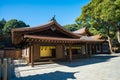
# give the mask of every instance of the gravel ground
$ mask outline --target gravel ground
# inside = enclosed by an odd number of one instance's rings
[[[120,64],[119,66],[120,60],[120,54],[111,54],[113,55],[105,54],[99,54],[101,55],[96,55],[89,59],[83,59],[75,60],[71,63],[67,62],[56,63],[52,64],[36,65],[35,66],[35,67],[28,66],[24,65],[17,64],[17,66],[15,68],[15,73],[16,77],[12,78],[12,80],[120,80]]]

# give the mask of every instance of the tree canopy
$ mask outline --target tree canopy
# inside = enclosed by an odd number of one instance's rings
[[[63,27],[68,30],[70,31],[74,31],[80,28],[76,25],[78,24],[66,24],[68,25],[64,25]]]
[[[84,25],[88,26],[87,25],[89,24],[99,30],[104,28],[105,30],[108,29],[111,31],[117,29],[115,28],[120,28],[118,24],[119,24],[120,20],[120,0],[91,0],[91,2],[82,8],[82,13],[76,20],[77,24]],[[102,29],[101,31],[103,31]]]
[[[7,22],[6,23],[4,26],[3,31],[3,32],[7,33],[11,33],[10,32],[12,28],[16,28],[29,27],[29,25],[26,25],[23,21],[19,21],[16,19],[12,19]]]
[[[91,27],[100,32],[103,36],[108,38],[110,44],[110,39],[115,37],[116,33],[116,31],[120,30],[120,0],[91,0],[91,2],[82,8],[82,13],[78,18],[77,16],[76,23],[79,25],[86,25],[86,27],[89,23]]]
[[[3,20],[0,20],[0,43],[3,43],[5,45],[12,45],[11,40],[11,30],[12,28],[16,28],[29,27],[29,25],[26,25],[26,23],[22,21],[20,21],[16,19],[12,19],[8,21],[4,20],[6,19],[1,19]],[[1,49],[1,44],[0,47]]]
[[[2,36],[2,30],[5,24],[6,24],[6,20],[4,19],[3,18],[0,22],[0,36]]]

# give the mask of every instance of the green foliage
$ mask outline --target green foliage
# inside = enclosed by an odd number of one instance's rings
[[[88,31],[94,35],[100,34],[100,31],[99,31],[93,27],[91,27],[88,29],[90,30]]]
[[[90,26],[90,27],[93,26],[91,27],[99,31],[100,31],[101,35],[105,37],[103,38],[108,38],[109,48],[110,48],[110,52],[113,53],[112,48],[112,39],[114,39],[116,35],[116,31],[120,32],[120,0],[91,0],[91,2],[82,8],[82,14],[76,19],[76,23],[80,25],[86,25],[86,23],[91,25]]]
[[[76,23],[79,25],[85,25],[90,24],[90,27],[92,27],[91,30],[91,32],[93,28],[100,32],[103,36],[109,36],[113,38],[114,37],[116,33],[115,33],[117,29],[120,29],[120,26],[117,24],[120,23],[120,0],[91,0],[91,2],[82,8],[82,14],[76,19]],[[96,31],[95,32],[96,34]]]
[[[8,21],[5,25],[3,29],[3,32],[6,33],[10,33],[12,28],[16,28],[29,27],[29,25],[26,25],[23,21],[19,21],[15,19],[12,19]]]
[[[12,28],[16,28],[29,27],[29,25],[26,25],[23,21],[19,21],[15,19],[10,19],[12,20],[7,21],[3,19],[0,21],[0,44],[4,43],[3,44],[4,46],[8,46],[12,45],[11,38],[11,30]]]
[[[5,19],[1,19],[3,20],[0,20],[0,37],[1,37],[3,33],[2,30],[5,24],[6,24],[6,20]]]
[[[74,31],[80,28],[75,24],[69,24],[62,27],[64,27],[64,28],[70,31]]]

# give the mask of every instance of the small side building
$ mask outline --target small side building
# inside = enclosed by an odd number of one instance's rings
[[[91,41],[89,40],[95,41],[94,43],[89,42],[88,44],[86,41],[86,43],[88,47],[88,52],[86,53],[91,54],[96,54],[105,53],[109,53],[109,46],[107,41],[103,40],[103,42],[99,43],[98,42],[97,44],[96,41],[101,40],[102,40],[102,36],[100,34],[94,35],[93,35],[89,32],[88,28],[84,27],[84,28],[79,29],[75,31],[72,32],[75,34],[81,36],[80,40],[84,40],[88,41],[86,40]]]

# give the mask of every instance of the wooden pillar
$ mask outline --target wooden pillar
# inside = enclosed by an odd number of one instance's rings
[[[85,53],[88,54],[87,49],[88,51],[87,47],[87,43],[85,43]]]
[[[29,63],[31,63],[31,54],[32,52],[31,47],[30,45],[29,52]]]
[[[87,43],[84,44],[85,48],[84,46],[85,50],[84,53],[85,51],[85,55],[86,53],[89,58],[89,56],[87,52]]]
[[[103,53],[103,46],[101,42],[100,46],[101,44],[101,53]]]
[[[69,57],[70,63],[72,60],[72,48],[70,43],[69,45]]]
[[[34,45],[32,45],[31,48],[31,66],[34,67]]]
[[[96,53],[96,42],[94,45],[95,55]]]
[[[89,59],[90,57],[89,50],[90,50],[88,45],[89,44],[85,43],[85,51],[88,57]]]
[[[94,44],[93,42],[91,48],[92,46],[92,54],[95,54],[94,45]]]
[[[89,44],[89,48],[90,52],[89,50],[90,54],[89,52],[91,58],[92,53],[92,44]]]
[[[96,55],[97,53],[97,43],[95,49],[96,51]]]
[[[91,44],[87,44],[87,52],[90,59],[91,57]]]

